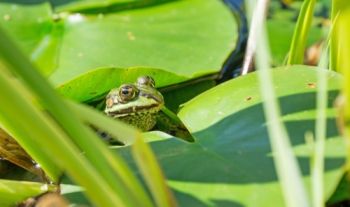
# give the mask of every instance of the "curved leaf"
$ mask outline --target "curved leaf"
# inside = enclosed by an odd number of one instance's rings
[[[156,83],[156,86],[159,87],[170,84],[180,82],[186,80],[186,77],[177,75],[160,69],[144,68],[98,68],[100,69],[93,70],[83,74],[84,75],[79,76],[72,80],[62,84],[57,87],[57,90],[66,97],[82,102],[88,101],[105,94],[112,88],[119,86],[124,83],[133,83],[137,80],[138,76],[145,75],[149,75],[153,77]]]

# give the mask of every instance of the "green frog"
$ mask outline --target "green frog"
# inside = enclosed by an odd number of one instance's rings
[[[122,120],[124,122],[134,126],[143,131],[150,131],[157,123],[157,129],[188,141],[193,141],[193,138],[181,121],[176,115],[164,106],[164,99],[162,95],[155,87],[155,82],[153,78],[149,76],[140,76],[134,84],[124,84],[117,88],[110,91],[106,97],[106,105],[105,112],[108,116]]]
[[[138,78],[136,84],[124,84],[117,88],[110,91],[106,98],[106,104],[105,113],[109,116],[119,119],[140,129],[143,131],[149,131],[157,124],[158,129],[188,141],[193,141],[193,139],[178,117],[164,106],[164,100],[162,95],[155,87],[155,81],[150,76],[143,76]],[[40,178],[49,183],[50,181],[42,170],[15,140],[0,127],[0,173],[7,168],[6,163],[1,161],[6,160],[23,168],[35,174],[40,176]],[[115,140],[110,139],[109,135],[91,126],[94,129],[107,141],[111,143],[116,143]],[[124,144],[118,142],[118,144]]]
[[[147,131],[152,129],[155,125],[157,121],[157,116],[159,111],[163,108],[164,104],[164,100],[162,95],[155,87],[155,81],[149,76],[140,76],[135,84],[122,84],[119,88],[113,89],[109,92],[106,98],[106,105],[105,112],[109,117],[117,118],[142,130],[143,131]]]

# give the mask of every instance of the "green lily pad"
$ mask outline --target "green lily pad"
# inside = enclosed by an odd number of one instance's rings
[[[101,67],[115,67],[126,68],[138,66],[157,68],[190,78],[220,71],[223,63],[235,46],[237,24],[234,17],[221,1],[213,0],[204,1],[198,0],[191,0],[187,1],[169,1],[123,11],[105,13],[87,14],[74,13],[62,17],[64,22],[64,32],[59,59],[59,67],[49,78],[55,84],[61,84],[91,70]]]
[[[0,9],[1,18],[0,19],[1,23],[1,27],[5,29],[14,39],[23,51],[27,54],[32,54],[38,46],[44,37],[48,32],[51,22],[52,24],[50,5],[46,3],[42,4],[38,4],[34,6],[28,6],[18,5],[6,3],[2,3]]]
[[[170,186],[174,191],[180,206],[257,206],[284,206],[283,197],[274,166],[267,130],[267,123],[264,116],[256,72],[245,76],[229,81],[201,94],[184,105],[180,111],[179,116],[196,139],[195,143],[188,143],[170,138],[155,141],[150,143],[161,165]],[[275,88],[282,108],[282,118],[290,136],[291,142],[299,163],[306,186],[310,188],[310,161],[311,147],[304,143],[305,132],[313,132],[315,123],[316,73],[315,68],[300,66],[273,70]],[[325,194],[327,198],[333,193],[344,172],[345,149],[343,139],[339,137],[335,121],[335,111],[332,107],[338,91],[341,77],[333,72],[324,71],[328,75],[329,85],[329,107],[327,111],[327,137],[325,155]],[[130,159],[128,149],[118,149],[126,158]],[[135,166],[134,162],[130,160],[130,165]]]
[[[5,3],[0,3],[0,27],[4,29],[18,45],[22,50],[39,68],[43,74],[48,75],[55,69],[57,62],[57,55],[58,55],[61,32],[60,23],[54,23],[50,4],[46,3],[31,5],[25,5]]]
[[[203,93],[185,104],[178,115],[197,139],[194,143],[188,143],[159,132],[153,132],[143,133],[146,139],[150,144],[164,172],[168,183],[173,191],[180,206],[257,206],[285,206],[283,197],[274,166],[267,130],[267,124],[264,115],[256,72],[227,82]],[[310,160],[311,148],[305,142],[304,137],[306,132],[314,132],[316,91],[317,80],[315,68],[303,66],[293,66],[293,67],[274,69],[273,72],[275,88],[282,108],[282,118],[289,133],[294,152],[298,160],[306,187],[310,189]],[[328,71],[324,71],[328,77],[329,85],[329,97],[327,113],[327,137],[325,155],[325,195],[328,199],[336,188],[344,173],[345,145],[337,130],[333,105],[342,79],[338,74]],[[130,153],[130,147],[119,147],[114,149],[122,154],[138,175],[137,168]],[[78,191],[64,195],[72,202],[76,204],[87,204],[86,198]]]
[[[181,82],[188,80],[185,76],[179,76],[174,73],[159,69],[153,68],[135,67],[133,68],[100,68],[90,71],[79,76],[72,80],[57,86],[56,89],[65,97],[81,102],[91,102],[101,100],[111,88],[119,87],[121,84],[128,83],[134,83],[140,75],[151,75],[155,81],[156,87],[160,89],[165,99],[166,106],[174,111],[176,111],[179,105],[187,101],[202,92],[214,86],[216,82],[210,77],[196,80],[185,83],[175,84]],[[166,86],[176,84],[168,87]]]
[[[119,86],[124,83],[134,83],[139,76],[145,75],[149,75],[153,77],[156,83],[156,87],[161,87],[170,84],[186,80],[186,77],[177,75],[160,69],[135,67],[136,68],[101,68],[94,70],[92,70],[79,76],[76,78],[67,82],[57,86],[57,90],[66,97],[76,100],[80,102],[87,102],[99,98],[107,93],[111,89]]]
[[[61,87],[65,84],[69,84],[66,88],[70,87],[78,82],[82,82],[87,79],[92,80],[97,73],[101,78],[105,73],[98,68],[120,68],[120,75],[124,75],[136,68],[157,68],[148,73],[153,74],[163,70],[164,74],[173,76],[168,83],[160,81],[159,86],[169,85],[205,75],[219,72],[226,59],[235,48],[238,35],[237,20],[229,8],[225,6],[223,2],[218,0],[188,0],[184,1],[166,0],[138,1],[126,0],[124,1],[108,1],[108,3],[99,1],[76,1],[64,4],[57,3],[53,11],[49,4],[39,4],[35,3],[19,4],[24,2],[10,3],[0,3],[0,24],[39,68],[55,86]],[[87,94],[95,93],[95,91],[86,91],[85,84],[80,84],[76,90],[80,90]],[[79,95],[73,99],[80,100],[92,99],[91,95],[83,98]],[[125,77],[120,76],[115,79],[105,80],[116,83]],[[91,88],[92,83],[86,88]],[[161,79],[170,79],[166,77]]]

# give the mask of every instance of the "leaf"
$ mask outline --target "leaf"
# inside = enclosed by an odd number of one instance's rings
[[[304,1],[302,6],[301,7],[300,11],[295,30],[293,35],[292,42],[290,48],[289,56],[288,60],[288,64],[303,64],[306,41],[311,24],[313,16],[314,9],[316,1],[314,0],[306,0],[308,1]]]
[[[51,23],[50,5],[46,3],[42,4],[38,4],[34,6],[25,6],[6,3],[1,3],[0,11],[1,15],[1,26],[13,37],[16,42],[26,54],[31,54],[39,44],[48,31],[46,31],[52,22]]]
[[[165,0],[139,1],[131,0],[113,1],[76,1],[60,5],[56,1],[56,14],[50,9],[49,4],[36,4],[32,2],[27,4],[0,3],[0,26],[4,27],[31,59],[38,65],[40,70],[48,77],[54,85],[60,87],[68,82],[73,81],[88,74],[92,75],[98,68],[118,68],[125,71],[119,75],[140,72],[135,68],[154,68],[147,73],[155,74],[162,70],[173,77],[169,83],[159,81],[159,87],[198,77],[207,74],[219,72],[226,59],[236,46],[238,21],[221,0],[189,0],[185,1]],[[86,100],[90,98],[93,91],[89,90],[86,96],[90,96],[81,98],[85,88],[79,85],[83,90],[75,100]],[[118,76],[119,80],[123,80],[123,76]],[[97,87],[90,83],[90,87]],[[106,90],[103,86],[100,90]],[[117,85],[118,81],[112,83]],[[69,98],[73,94],[69,93]]]
[[[18,203],[30,197],[36,196],[43,193],[47,192],[49,190],[54,190],[54,187],[49,185],[40,183],[32,182],[17,181],[3,180],[0,179],[0,191],[1,197],[0,202],[0,206],[14,206],[14,204]]]
[[[50,177],[56,180],[61,173],[61,169],[83,186],[92,201],[101,205],[136,206],[152,206],[152,205],[143,189],[130,173],[124,162],[115,154],[108,150],[101,139],[75,115],[79,113],[69,108],[45,79],[37,72],[35,68],[6,35],[0,29],[0,58],[7,67],[2,67],[0,73],[0,87],[6,89],[1,93],[2,99],[0,106],[1,111],[0,124],[14,136],[19,143],[23,143],[29,154],[41,164],[46,171]],[[82,150],[87,157],[79,156]],[[14,75],[19,78],[15,80]],[[46,168],[42,165],[46,163]]]
[[[201,94],[184,105],[178,115],[193,134],[196,139],[195,143],[188,143],[170,138],[151,142],[151,146],[177,199],[180,206],[257,206],[283,206],[284,203],[280,185],[277,179],[267,132],[267,124],[264,119],[262,105],[259,93],[256,72],[245,76],[229,81]],[[304,136],[306,132],[314,130],[316,116],[315,111],[315,86],[317,78],[316,72],[313,68],[302,66],[273,69],[275,89],[282,109],[282,117],[290,136],[292,145],[302,171],[303,181],[310,190],[310,156],[312,152],[311,148],[305,143]],[[327,113],[327,137],[325,153],[325,195],[328,199],[335,189],[344,172],[343,168],[345,151],[343,139],[339,137],[335,122],[335,113],[332,105],[340,85],[341,77],[335,73],[324,71],[327,75],[329,82],[329,99]],[[128,148],[118,149],[128,158],[130,157]],[[131,166],[135,166],[134,162],[130,161]]]
[[[111,67],[126,68],[138,66],[157,68],[190,78],[197,77],[206,74],[218,72],[231,51],[235,48],[235,41],[237,37],[237,23],[230,11],[220,0],[190,0],[186,1],[170,1],[116,12],[112,10],[107,13],[72,13],[62,19],[64,23],[64,37],[59,58],[59,66],[49,79],[57,86],[82,74],[100,67]]]
[[[143,176],[145,181],[151,192],[153,197],[156,202],[157,206],[162,207],[177,207],[176,201],[173,196],[166,183],[162,172],[159,166],[153,153],[147,144],[145,144],[143,140],[142,141],[140,136],[139,138],[137,138],[133,147],[133,155]]]
[[[276,66],[282,65],[285,61],[289,51],[294,29],[296,25],[296,18],[298,14],[299,8],[295,9],[281,9],[279,4],[271,9],[269,18],[267,20],[267,27],[269,38],[270,45],[272,56],[272,65],[278,65]],[[323,36],[322,32],[322,28],[317,26],[322,22],[318,19],[313,22],[308,36],[306,40],[306,46],[308,47],[317,42],[321,40]],[[291,4],[293,5],[298,3],[298,2]]]
[[[61,30],[60,23],[55,23],[52,16],[52,12],[49,3],[45,3],[32,5],[24,5],[5,3],[0,3],[0,25],[12,38],[29,58],[39,66],[40,70],[43,74],[48,75],[55,69],[57,62],[57,58],[61,34]]]
[[[101,68],[87,72],[61,85],[57,86],[57,90],[65,97],[73,99],[80,102],[85,102],[93,100],[100,97],[104,95],[112,88],[118,87],[124,83],[134,83],[140,75],[150,75],[155,81],[157,87],[161,87],[170,84],[180,82],[186,80],[186,77],[180,76],[160,69],[135,67],[136,68],[111,68]]]
[[[332,14],[333,32],[331,38],[331,44],[330,63],[332,69],[341,73],[344,77],[344,81],[342,87],[342,93],[338,100],[339,115],[338,120],[342,132],[345,138],[349,141],[350,139],[350,88],[349,84],[350,78],[350,68],[349,70],[350,62],[347,56],[348,52],[350,52],[350,42],[348,38],[347,38],[350,33],[350,27],[347,21],[350,16],[350,3],[347,1],[336,0],[332,2]],[[349,166],[350,156],[349,146],[347,146],[347,166]]]
[[[199,94],[215,86],[216,84],[215,80],[203,80],[195,79],[197,80],[190,81],[186,83],[181,83],[176,85],[163,88],[159,89],[163,96],[165,101],[165,105],[171,110],[175,112],[177,112],[179,107],[182,104],[188,101]]]

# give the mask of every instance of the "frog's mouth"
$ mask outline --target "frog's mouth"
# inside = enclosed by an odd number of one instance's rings
[[[138,114],[143,113],[156,113],[161,109],[162,105],[158,104],[150,104],[152,105],[142,106],[134,106],[129,108],[121,109],[118,111],[113,111],[107,112],[107,115],[115,117],[122,117],[130,115]]]

